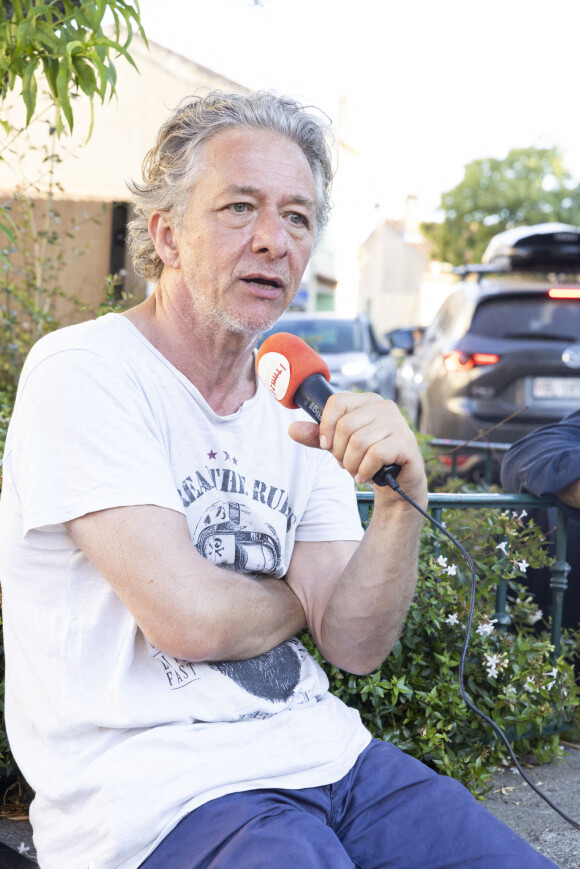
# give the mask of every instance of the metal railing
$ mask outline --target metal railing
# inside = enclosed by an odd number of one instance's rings
[[[557,507],[558,513],[555,550],[556,557],[550,568],[550,586],[552,590],[552,606],[550,632],[553,658],[557,658],[560,652],[562,628],[562,618],[565,592],[568,586],[568,577],[570,566],[566,560],[567,532],[565,515],[552,498],[542,498],[526,494],[482,493],[429,493],[428,510],[435,520],[442,522],[444,510],[481,508],[510,509],[524,508],[528,509]],[[507,580],[500,577],[496,592],[496,614],[497,624],[505,630],[511,622],[506,612],[507,590]],[[368,522],[375,495],[372,491],[358,491],[357,496],[359,514],[363,525]]]

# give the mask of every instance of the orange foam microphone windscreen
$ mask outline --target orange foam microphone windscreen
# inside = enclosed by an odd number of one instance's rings
[[[259,379],[274,395],[281,404],[290,409],[299,408],[294,399],[296,391],[310,375],[319,374],[330,382],[330,371],[323,359],[305,342],[297,336],[290,333],[280,332],[271,335],[262,344],[257,355],[256,366]]]

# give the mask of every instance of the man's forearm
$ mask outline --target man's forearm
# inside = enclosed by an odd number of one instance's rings
[[[377,667],[387,655],[396,639],[414,591],[416,581],[418,542],[423,520],[422,515],[389,487],[376,486],[372,521],[360,544],[346,553],[329,543],[321,548],[317,564],[308,564],[307,553],[294,554],[288,579],[303,603],[310,629],[321,652],[331,663],[355,673],[368,673]],[[395,463],[400,467],[398,482],[402,490],[423,508],[427,507],[427,486],[423,460],[415,437],[395,404],[373,394],[338,393],[330,397],[323,412],[319,432],[308,423],[296,422],[290,429],[291,437],[307,446],[319,445],[330,452],[358,483],[370,482],[383,465]]]
[[[415,589],[417,574],[418,541],[423,520],[420,514],[412,508],[404,507],[383,517],[377,510],[360,545],[341,576],[325,609],[316,640],[321,652],[331,663],[355,673],[368,673],[377,668],[387,656],[397,638]]]
[[[302,607],[297,597],[284,580],[271,578],[255,579],[238,574],[226,577],[228,588],[223,588],[213,597],[210,605],[196,615],[200,621],[200,630],[195,637],[190,625],[181,623],[181,637],[173,635],[171,642],[177,650],[182,649],[182,654],[175,655],[189,660],[206,661],[244,660],[256,657],[270,650],[291,637],[307,625]]]
[[[151,505],[140,505],[98,511],[67,523],[67,528],[75,542],[110,584],[131,613],[146,637],[155,647],[177,658],[194,661],[245,659],[255,657],[275,647],[306,625],[302,605],[284,579],[256,578],[215,565],[201,556],[192,545],[185,517],[176,512]]]

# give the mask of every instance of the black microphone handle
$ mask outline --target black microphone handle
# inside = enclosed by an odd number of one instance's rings
[[[322,374],[316,373],[306,378],[297,389],[294,395],[294,402],[311,416],[316,422],[320,423],[323,411],[327,401],[334,391]],[[373,477],[371,481],[380,486],[390,485],[392,488],[394,482],[402,467],[397,464],[384,465]]]

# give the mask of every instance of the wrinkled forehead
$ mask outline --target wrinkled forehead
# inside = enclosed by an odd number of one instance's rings
[[[206,168],[213,168],[222,172],[234,173],[239,172],[256,172],[260,174],[278,170],[294,178],[300,178],[305,184],[314,185],[314,176],[308,159],[298,144],[287,137],[277,132],[258,129],[237,127],[219,132],[203,145],[202,159]]]

